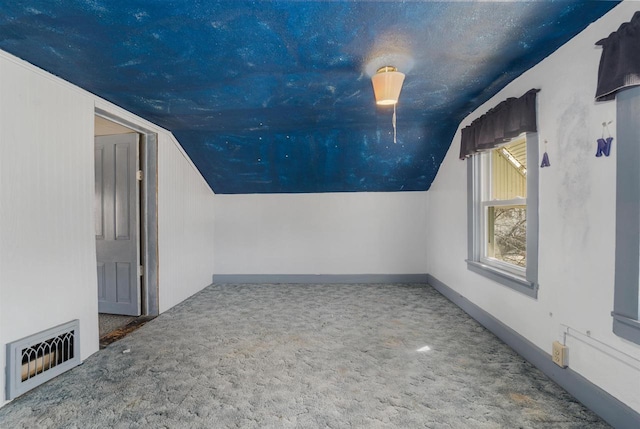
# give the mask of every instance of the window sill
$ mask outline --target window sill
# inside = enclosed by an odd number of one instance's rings
[[[535,299],[537,299],[538,287],[536,283],[529,281],[523,277],[476,261],[466,260],[468,269],[476,273],[493,280],[501,284]]]
[[[618,336],[622,338],[640,345],[640,321],[612,312],[613,319],[613,332]]]

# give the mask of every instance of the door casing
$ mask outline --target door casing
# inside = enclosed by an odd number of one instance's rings
[[[158,248],[158,205],[157,201],[158,191],[158,146],[157,133],[102,109],[96,107],[95,114],[103,118],[128,128],[140,134],[140,166],[143,176],[140,186],[140,229],[139,233],[140,251],[140,263],[143,268],[142,272],[140,297],[141,301],[141,314],[147,316],[155,316],[159,315]]]

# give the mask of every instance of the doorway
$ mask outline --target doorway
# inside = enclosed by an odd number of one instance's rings
[[[158,313],[157,200],[157,138],[155,133],[97,108],[95,118],[94,144],[96,184],[96,239],[99,321],[101,344],[104,335],[126,333]]]

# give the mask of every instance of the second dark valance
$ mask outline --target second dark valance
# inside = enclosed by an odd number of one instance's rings
[[[610,36],[597,42],[603,49],[599,66],[596,94],[596,101],[613,100],[617,92],[628,87],[640,85],[640,10],[634,14],[630,22],[622,24],[617,31],[610,34]]]

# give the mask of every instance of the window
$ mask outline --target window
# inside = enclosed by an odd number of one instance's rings
[[[468,159],[469,256],[467,261],[469,269],[533,297],[537,297],[537,173],[538,145],[536,132],[521,135],[494,149],[477,154]]]
[[[526,181],[527,177],[526,158],[526,139],[524,136],[508,144],[481,155],[481,170],[486,174],[486,179],[481,182],[481,227],[482,231],[481,258],[484,263],[522,274],[526,265]]]
[[[616,119],[617,136],[616,221],[615,280],[613,320],[613,330],[615,334],[630,341],[640,344],[640,203],[640,172],[638,165],[640,154],[640,86],[619,92],[616,97],[617,114]]]

